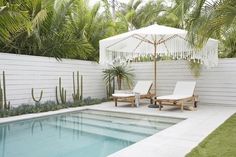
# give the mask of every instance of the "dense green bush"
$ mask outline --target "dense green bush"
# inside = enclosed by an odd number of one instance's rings
[[[235,39],[236,33],[235,24],[236,17],[235,10],[236,0],[212,0],[209,4],[208,0],[203,0],[199,1],[193,0],[154,0],[146,2],[146,0],[127,0],[126,3],[117,1],[103,0],[97,3],[90,4],[89,0],[0,0],[0,52],[54,57],[58,59],[63,58],[68,58],[90,60],[98,60],[99,54],[99,40],[130,30],[136,29],[156,23],[160,24],[189,30],[189,39],[193,45],[200,47],[206,42],[209,36],[220,40],[220,57],[236,57],[236,48]],[[113,5],[116,8],[113,10]]]
[[[98,104],[106,101],[106,99],[93,99],[89,97],[80,101],[75,102],[77,103],[70,102],[63,104],[58,104],[52,101],[48,101],[44,103],[40,104],[38,103],[34,105],[24,104],[21,105],[17,107],[12,108],[9,110],[0,110],[0,118],[3,117],[15,116],[24,114],[37,113],[51,111],[59,110],[59,109],[75,107],[91,105],[96,104]]]

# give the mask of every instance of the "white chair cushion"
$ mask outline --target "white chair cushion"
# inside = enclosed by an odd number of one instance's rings
[[[196,82],[194,81],[178,81],[176,84],[173,94],[174,95],[191,95],[191,97],[194,93],[194,91],[196,84]]]
[[[112,94],[112,96],[117,97],[130,97],[135,96],[135,94],[131,94],[123,93],[114,93],[116,94]]]
[[[193,95],[164,95],[166,96],[162,96],[156,97],[156,100],[178,100],[188,98],[192,96]]]
[[[133,93],[139,93],[141,95],[148,94],[149,91],[152,85],[152,81],[138,81],[135,86],[133,90]]]

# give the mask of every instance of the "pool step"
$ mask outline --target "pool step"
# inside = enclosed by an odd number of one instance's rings
[[[90,109],[81,111],[83,113],[88,113],[92,114],[108,116],[113,117],[120,117],[124,118],[140,120],[140,119],[149,121],[153,121],[163,123],[161,122],[175,124],[185,119],[181,118],[176,118],[170,117],[158,116],[146,115],[131,113],[133,114],[119,112],[109,111],[93,110]]]
[[[168,123],[156,121],[140,119],[135,119],[122,117],[112,116],[97,114],[88,113],[84,112],[78,112],[77,114],[73,113],[71,116],[83,118],[87,118],[94,119],[100,121],[110,121],[114,123],[118,123],[126,125],[137,125],[137,123],[140,127],[144,127],[149,128],[149,127],[154,128],[158,130],[161,130],[171,126],[175,124],[176,123]]]
[[[74,131],[78,131],[78,133],[83,134],[83,132],[88,133],[100,135],[112,138],[119,139],[132,142],[136,142],[141,140],[148,136],[145,135],[143,134],[137,134],[131,131],[132,132],[123,132],[116,130],[110,129],[103,127],[99,127],[91,125],[81,124],[80,125],[71,123],[62,123],[64,124],[60,126],[60,124],[52,123],[48,122],[47,124],[52,126],[55,127],[63,129],[73,130]]]
[[[154,127],[145,127],[137,125],[131,125],[122,123],[118,123],[107,120],[105,121],[100,121],[93,119],[88,118],[72,117],[64,119],[62,119],[60,120],[66,123],[72,123],[80,125],[80,123],[87,124],[85,125],[90,125],[100,127],[104,127],[110,129],[122,131],[126,131],[130,132],[131,131],[135,133],[141,134],[145,134],[145,135],[149,136],[155,133],[156,133],[161,130],[165,129],[166,128],[157,129]]]

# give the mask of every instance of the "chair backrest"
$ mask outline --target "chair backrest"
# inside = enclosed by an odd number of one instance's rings
[[[143,94],[148,94],[148,93],[150,90],[152,86],[153,82],[151,81],[138,81],[135,86],[133,90],[134,93],[138,93],[142,95]]]
[[[194,94],[194,90],[196,85],[196,81],[178,81],[176,84],[173,94],[174,95],[187,95],[192,96]]]

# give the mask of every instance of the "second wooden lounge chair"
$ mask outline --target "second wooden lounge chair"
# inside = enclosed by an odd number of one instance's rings
[[[138,94],[139,95],[139,99],[150,99],[150,100],[152,104],[152,98],[154,95],[155,94],[151,94],[150,89],[151,91],[152,83],[153,85],[152,81],[138,81],[135,86],[133,90],[129,93],[118,93],[112,94],[113,99],[115,102],[115,106],[117,106],[117,101],[119,100],[131,102],[131,106],[134,107],[135,103],[135,94]]]
[[[159,103],[159,110],[161,110],[162,106],[165,105],[171,105],[180,106],[182,112],[184,107],[184,102],[188,101],[192,101],[194,108],[195,106],[195,100],[194,91],[196,84],[196,82],[194,81],[178,81],[176,84],[174,91],[172,95],[168,95],[156,97],[154,101]]]

